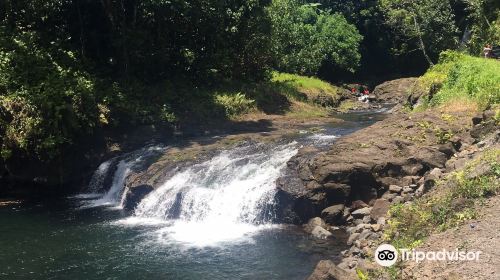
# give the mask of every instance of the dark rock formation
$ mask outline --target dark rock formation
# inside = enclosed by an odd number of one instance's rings
[[[345,207],[343,204],[339,204],[328,207],[321,212],[321,216],[327,223],[332,224],[337,224],[341,221]]]
[[[383,121],[338,140],[328,151],[321,152],[313,148],[303,148],[289,161],[287,173],[277,181],[277,198],[279,202],[278,218],[281,222],[294,223],[303,223],[312,217],[321,216],[327,219],[327,214],[321,212],[329,206],[341,204],[348,206],[359,200],[368,205],[373,205],[376,199],[382,196],[388,189],[402,181],[412,182],[414,178],[418,178],[435,168],[443,168],[447,161],[461,144],[461,138],[446,141],[443,145],[442,132],[446,131],[453,135],[464,134],[463,128],[469,120],[465,116],[455,115],[453,122],[445,121],[439,114],[429,112],[410,115],[396,114]],[[409,192],[398,186],[400,194],[397,199],[403,201],[411,198]],[[430,178],[425,182],[432,183]],[[382,216],[379,212],[375,216]],[[338,217],[334,215],[334,220]]]
[[[125,200],[123,206],[125,210],[129,210],[130,211],[134,209],[147,194],[148,194],[155,189],[150,185],[139,185],[134,187],[126,189],[126,193]]]
[[[418,78],[401,78],[403,79],[398,79],[385,82],[379,85],[373,90],[373,94],[376,96],[376,100],[380,102],[391,103],[395,104],[404,102],[408,97],[409,93],[409,89],[413,87]]]

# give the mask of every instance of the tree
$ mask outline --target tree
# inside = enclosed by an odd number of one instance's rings
[[[331,63],[342,69],[354,71],[358,65],[360,60],[359,47],[362,37],[354,26],[348,23],[346,19],[340,14],[332,14],[328,11],[321,10],[317,4],[302,4],[295,0],[274,0],[269,8],[269,13],[272,24],[271,44],[275,67],[279,70],[293,73],[315,75],[324,63]]]
[[[457,39],[458,31],[455,25],[454,18],[449,1],[421,0],[423,1],[403,0],[381,0],[380,3],[385,13],[386,23],[392,28],[397,31],[402,43],[400,47],[400,51],[407,52],[412,52],[411,48],[414,47],[421,51],[429,65],[433,65],[433,58],[437,57],[442,50],[455,47],[457,43]]]
[[[500,2],[493,0],[456,0],[453,7],[458,7],[462,9],[460,20],[463,22],[461,31],[464,33],[462,44],[468,49],[471,54],[476,55],[482,53],[482,50],[485,44],[500,44]]]

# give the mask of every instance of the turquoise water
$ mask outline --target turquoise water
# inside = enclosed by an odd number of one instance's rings
[[[304,279],[310,274],[318,260],[328,258],[337,258],[345,243],[345,239],[340,236],[328,243],[313,240],[294,227],[279,227],[262,230],[243,240],[220,244],[214,247],[191,247],[187,245],[163,240],[157,231],[165,225],[140,226],[128,227],[114,223],[126,217],[122,211],[103,208],[76,209],[70,200],[56,203],[52,202],[29,204],[20,204],[0,207],[0,279]]]

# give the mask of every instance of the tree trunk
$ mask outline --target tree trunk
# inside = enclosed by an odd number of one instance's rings
[[[428,55],[426,51],[425,45],[423,41],[419,26],[415,16],[413,17],[415,28],[416,32],[417,30],[417,34],[419,41],[419,46],[425,58],[431,67],[435,65],[434,64]]]

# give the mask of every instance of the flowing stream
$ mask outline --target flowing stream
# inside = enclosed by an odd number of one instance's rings
[[[290,158],[304,145],[327,147],[338,137],[372,123],[379,114],[365,114],[352,116],[353,120],[343,125],[326,125],[321,133],[303,133],[278,143],[246,143],[231,149],[219,151],[209,158],[178,169],[140,201],[133,213],[122,210],[126,179],[132,171],[139,170],[165,151],[169,146],[150,146],[103,162],[96,170],[85,193],[62,200],[0,207],[1,228],[0,279],[24,278],[29,279],[254,279],[304,279],[320,259],[335,259],[345,247],[345,237],[340,235],[330,241],[317,242],[296,227],[273,224],[275,184]]]

